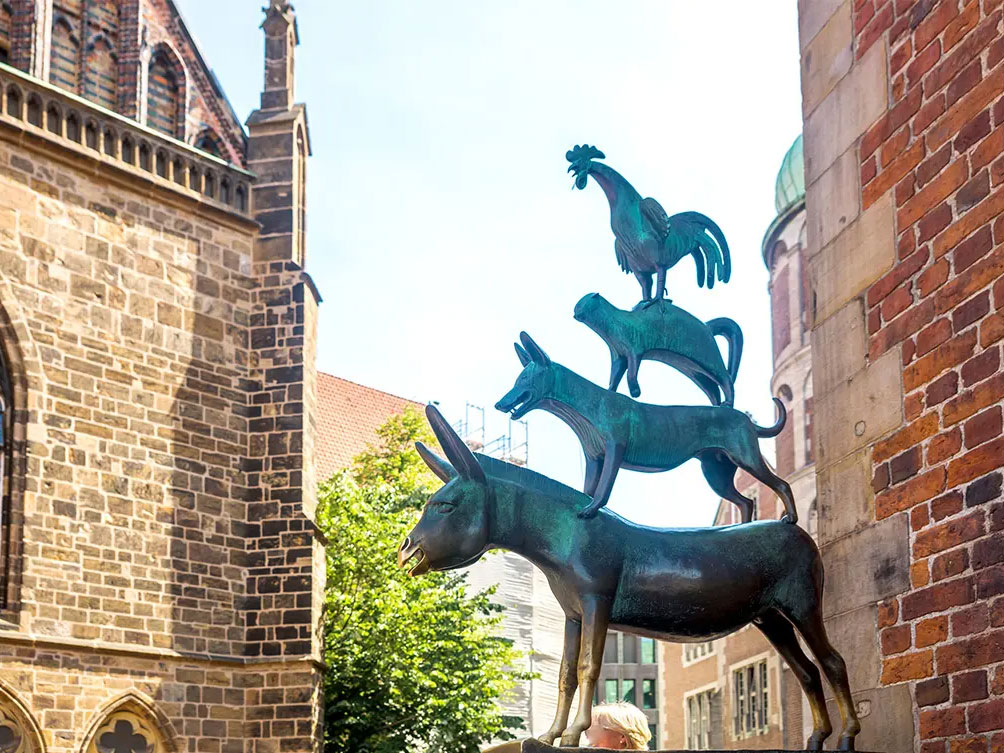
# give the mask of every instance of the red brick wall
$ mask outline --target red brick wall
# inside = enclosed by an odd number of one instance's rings
[[[875,515],[878,520],[908,510],[911,524],[910,590],[879,605],[883,685],[909,683],[913,690],[921,752],[1004,750],[1004,538],[1004,504],[1001,500],[1001,467],[1004,463],[1001,406],[1004,384],[1000,350],[1004,329],[1004,215],[1004,35],[1000,0],[860,0],[854,3],[855,58],[877,44],[887,45],[892,98],[888,111],[867,131],[860,143],[862,210],[892,191],[898,259],[891,271],[867,289],[868,356],[873,360],[901,344],[905,423],[902,429],[873,445]]]
[[[773,330],[773,352],[775,363],[782,351],[791,342],[791,327],[789,311],[790,292],[789,275],[789,267],[785,264],[777,274],[771,285],[771,318]]]

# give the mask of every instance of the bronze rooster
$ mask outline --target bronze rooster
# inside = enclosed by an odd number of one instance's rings
[[[624,272],[634,274],[642,288],[643,299],[639,306],[646,306],[664,297],[666,272],[689,253],[695,260],[698,286],[712,288],[716,280],[727,283],[731,274],[731,261],[727,242],[720,228],[709,217],[697,212],[683,212],[670,216],[654,198],[642,198],[626,179],[607,165],[593,160],[606,158],[595,146],[581,145],[566,152],[566,158],[571,164],[567,170],[575,175],[575,188],[584,189],[589,175],[599,184],[608,199],[617,261]],[[652,274],[657,275],[655,296],[652,292]]]

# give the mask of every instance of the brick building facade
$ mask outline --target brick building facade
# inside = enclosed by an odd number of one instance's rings
[[[319,744],[319,620],[323,583],[323,549],[313,523],[316,290],[304,270],[304,174],[309,144],[303,107],[294,104],[291,75],[297,28],[289,3],[273,0],[266,10],[266,90],[245,134],[170,0],[13,0],[0,16],[0,52],[12,65],[0,65],[0,326],[3,487],[0,546],[0,742],[14,753],[117,751],[315,751]]]
[[[811,291],[812,353],[820,543],[827,570],[826,619],[834,643],[846,654],[862,722],[859,749],[948,753],[1000,751],[1004,743],[1004,503],[1000,500],[1004,442],[1001,436],[1004,374],[1001,369],[1004,237],[1004,32],[1000,0],[803,0],[799,4],[805,151],[807,253]]]

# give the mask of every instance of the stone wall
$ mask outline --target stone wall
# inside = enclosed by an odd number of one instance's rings
[[[804,0],[799,2],[810,276],[813,295],[812,342],[820,541],[827,569],[826,617],[833,642],[846,656],[863,726],[860,750],[987,751],[1004,743],[1004,599],[1001,484],[1000,352],[1000,244],[1002,121],[1004,114],[1004,43],[999,0],[912,0]]]
[[[319,743],[319,617],[323,556],[309,516],[314,481],[305,455],[312,445],[311,424],[304,419],[313,405],[316,292],[298,264],[257,257],[257,227],[244,212],[67,143],[64,135],[26,125],[21,132],[5,121],[0,130],[0,330],[15,380],[15,455],[23,475],[15,477],[9,599],[0,621],[0,710],[19,709],[36,725],[49,752],[80,751],[112,713],[150,724],[161,750],[248,751],[313,751]]]

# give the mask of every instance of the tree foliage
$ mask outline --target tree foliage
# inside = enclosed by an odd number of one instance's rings
[[[430,440],[424,419],[414,411],[393,418],[380,429],[381,445],[360,455],[353,467],[320,486],[317,521],[328,538],[324,657],[328,667],[325,682],[325,753],[396,753],[418,749],[435,753],[467,753],[492,738],[507,739],[522,720],[499,714],[498,701],[523,675],[510,669],[519,659],[510,642],[497,636],[501,607],[491,602],[491,590],[472,594],[462,573],[429,573],[414,579],[397,566],[396,549],[417,519],[418,509],[438,483],[411,446],[416,438]]]

